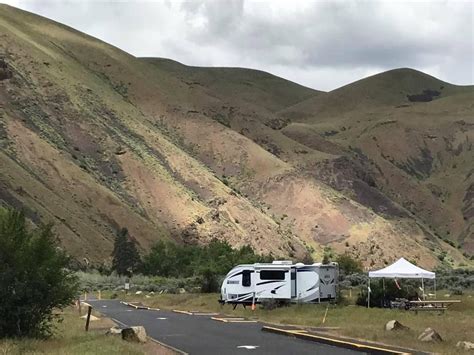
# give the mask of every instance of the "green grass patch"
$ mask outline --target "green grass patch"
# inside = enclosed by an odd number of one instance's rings
[[[50,338],[45,340],[31,339],[0,339],[0,354],[61,354],[76,355],[92,354],[96,355],[107,354],[126,354],[132,355],[144,353],[144,345],[128,343],[124,341],[119,337],[105,336],[106,329],[110,328],[113,324],[110,320],[104,319],[97,321],[91,322],[91,328],[89,332],[85,332],[84,328],[85,324],[85,320],[80,318],[76,309],[69,308],[64,311],[62,322],[58,324],[55,334]]]

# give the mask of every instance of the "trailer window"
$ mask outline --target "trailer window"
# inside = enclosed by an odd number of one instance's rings
[[[260,279],[263,280],[284,280],[285,278],[285,271],[277,270],[261,270],[260,273]]]
[[[249,270],[244,270],[242,274],[242,286],[247,287],[251,286],[251,271]]]

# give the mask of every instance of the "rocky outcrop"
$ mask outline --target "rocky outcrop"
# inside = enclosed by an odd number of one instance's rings
[[[9,79],[12,77],[12,73],[7,64],[3,58],[0,58],[0,81],[4,80]]]

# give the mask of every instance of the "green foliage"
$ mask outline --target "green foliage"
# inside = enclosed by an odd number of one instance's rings
[[[112,265],[112,269],[116,271],[120,275],[124,275],[131,276],[140,266],[141,260],[134,241],[130,239],[127,228],[122,228],[118,233],[115,238],[114,247],[112,254],[113,258]]]
[[[349,254],[345,253],[340,255],[339,254],[336,260],[339,266],[339,269],[343,275],[351,275],[357,273],[359,273],[363,271],[362,264],[360,261],[353,258],[349,255]]]
[[[207,274],[209,276],[211,272],[216,275],[224,275],[237,264],[241,264],[261,262],[269,262],[272,258],[268,256],[257,255],[250,246],[244,246],[234,250],[227,242],[214,239],[207,246],[187,245],[180,245],[160,241],[153,246],[149,254],[144,257],[143,262],[143,273],[149,275],[156,275],[166,277],[189,277]]]
[[[217,275],[214,271],[208,268],[204,270],[203,269],[201,276],[201,292],[205,293],[209,293],[218,292],[220,286]]]
[[[407,282],[404,282],[400,289],[396,285],[394,280],[385,280],[385,289],[383,286],[383,280],[374,280],[371,282],[370,307],[388,307],[391,301],[395,300],[397,298],[403,298],[411,300],[419,298],[415,284]],[[359,295],[356,301],[356,304],[362,306],[367,306],[367,290],[365,287]]]
[[[52,322],[56,317],[53,313],[53,309],[62,308],[70,304],[77,294],[77,280],[67,268],[69,261],[67,257],[58,247],[50,225],[44,226],[31,230],[27,228],[24,213],[13,210],[0,210],[0,333],[0,337],[27,336],[37,337],[52,335]]]
[[[323,257],[322,264],[326,265],[330,263],[330,259],[328,254],[325,253]]]

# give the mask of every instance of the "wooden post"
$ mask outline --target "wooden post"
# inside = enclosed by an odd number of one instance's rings
[[[98,299],[101,300],[101,290],[99,290],[98,293]]]
[[[81,304],[80,297],[78,297],[77,301],[76,299],[76,304],[79,314],[80,316],[81,314],[81,310],[82,312],[81,308]]]
[[[89,304],[88,309],[86,321],[85,330],[88,331],[89,329],[90,318],[92,309],[92,305],[91,307]]]
[[[324,316],[322,322],[322,324],[324,324],[326,320],[327,315],[329,306],[329,302],[328,301]]]

